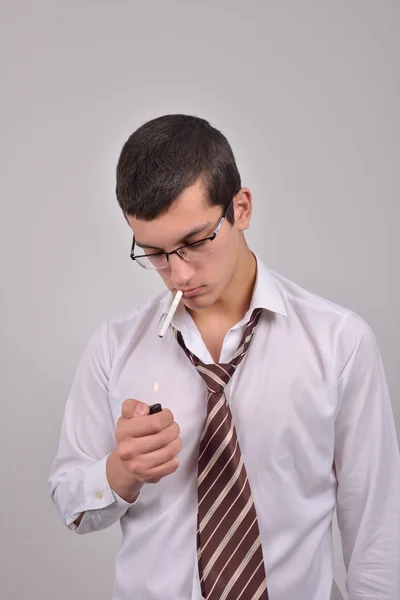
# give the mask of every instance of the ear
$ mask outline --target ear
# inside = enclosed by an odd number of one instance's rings
[[[241,232],[249,228],[252,212],[252,196],[250,190],[246,188],[241,188],[237,194],[234,199],[234,207],[235,225]]]

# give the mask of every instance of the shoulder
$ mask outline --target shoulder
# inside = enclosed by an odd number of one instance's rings
[[[131,348],[141,340],[149,335],[157,336],[158,325],[161,315],[164,310],[169,298],[169,292],[166,290],[143,304],[133,308],[126,312],[103,321],[99,325],[93,333],[89,341],[88,347],[97,352],[101,352],[106,361],[112,364],[116,356],[121,355],[126,349]]]
[[[163,308],[169,297],[169,292],[166,290],[142,304],[133,308],[126,312],[111,318],[107,320],[108,328],[113,331],[130,331],[132,327],[136,327],[140,324],[149,324],[156,315],[160,316],[160,312]]]
[[[289,323],[296,325],[304,330],[308,336],[311,336],[329,350],[329,356],[337,362],[339,375],[354,353],[361,352],[366,359],[377,351],[377,342],[371,327],[365,319],[353,310],[314,293],[277,273],[270,271],[278,286],[285,303]]]
[[[298,313],[320,314],[340,320],[347,317],[352,311],[345,307],[313,292],[292,281],[276,272],[269,270],[280,290],[285,302],[288,312]]]

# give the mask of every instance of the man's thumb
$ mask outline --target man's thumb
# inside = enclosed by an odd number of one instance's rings
[[[134,399],[126,399],[122,405],[122,417],[130,419],[136,416],[143,416],[149,414],[149,406],[144,403]]]

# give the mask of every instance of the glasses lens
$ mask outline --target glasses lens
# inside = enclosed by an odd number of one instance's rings
[[[215,251],[215,247],[211,240],[204,240],[190,246],[186,246],[179,251],[179,255],[186,261],[191,262],[199,260]]]
[[[166,256],[162,254],[157,254],[153,255],[149,255],[137,258],[136,260],[142,268],[148,269],[157,270],[165,268],[168,264]]]

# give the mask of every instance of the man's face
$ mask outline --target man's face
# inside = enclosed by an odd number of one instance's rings
[[[216,237],[211,243],[212,253],[192,262],[185,261],[176,254],[169,256],[169,263],[167,267],[158,271],[170,291],[174,293],[178,290],[184,290],[183,303],[191,310],[209,308],[219,299],[231,281],[244,246],[241,231],[247,228],[251,211],[251,194],[245,190],[242,201],[236,201],[243,191],[235,199],[235,222],[233,226],[225,219]],[[187,243],[192,243],[212,235],[217,227],[224,211],[221,206],[210,206],[204,184],[200,180],[192,186],[186,189],[171,206],[168,212],[151,221],[146,221],[127,216],[128,221],[134,233],[136,241],[136,254],[147,254],[161,250],[172,251]]]

